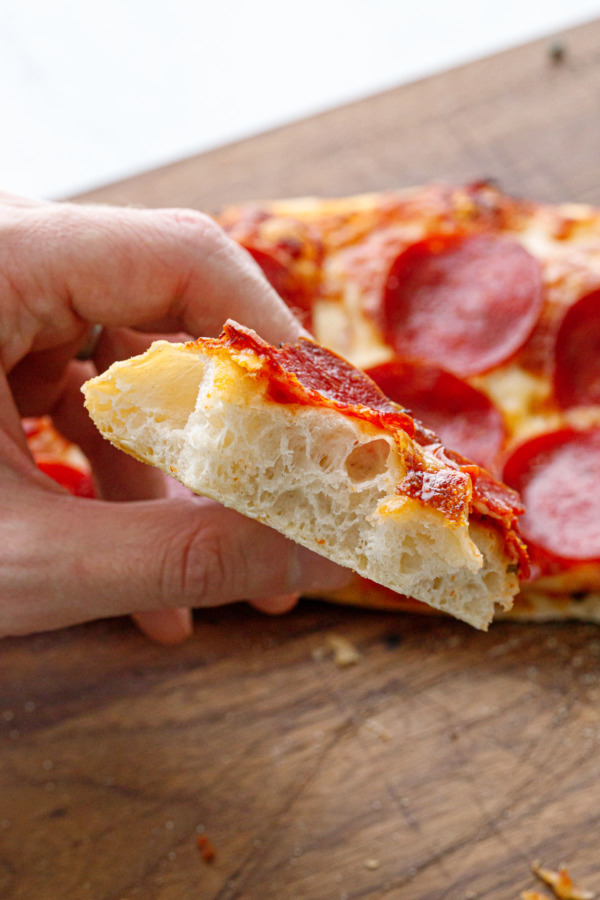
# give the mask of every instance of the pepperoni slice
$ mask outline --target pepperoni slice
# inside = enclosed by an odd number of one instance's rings
[[[63,462],[48,460],[41,458],[37,458],[36,463],[39,469],[74,495],[80,497],[93,498],[95,494],[92,480],[89,474],[85,473],[78,469]]]
[[[438,434],[446,446],[493,472],[497,471],[499,454],[506,435],[504,420],[500,412],[486,395],[452,374],[433,364],[396,359],[372,368],[367,373],[389,398],[407,408],[428,427]]]
[[[600,404],[600,289],[581,298],[566,312],[558,331],[555,345],[554,370],[554,390],[557,401],[564,408],[581,405],[591,405]]]
[[[504,470],[504,480],[521,493],[526,512],[520,521],[520,530],[526,541],[536,546],[553,558],[567,562],[600,561],[600,503],[598,492],[600,481],[600,428],[581,431],[562,429],[536,437],[518,447],[507,461]]]
[[[542,306],[542,284],[539,264],[518,242],[484,233],[471,234],[441,234],[429,237],[409,247],[397,256],[388,274],[383,291],[383,326],[386,339],[401,356],[415,357],[434,362],[462,377],[484,372],[504,362],[522,346],[532,332]]]
[[[218,339],[239,352],[248,349],[261,359],[269,381],[268,395],[278,403],[319,404],[332,402],[346,412],[376,423],[391,430],[400,429],[411,436],[415,436],[415,424],[411,416],[389,400],[371,379],[340,356],[313,341],[302,339],[295,344],[283,344],[276,348],[264,341],[256,333],[229,320],[225,323],[222,336]]]
[[[267,280],[279,295],[292,310],[298,314],[305,327],[308,327],[310,315],[311,300],[300,281],[293,274],[287,266],[273,253],[245,242],[241,242],[243,246],[261,268]]]

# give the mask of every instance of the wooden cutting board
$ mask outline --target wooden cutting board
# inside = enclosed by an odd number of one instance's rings
[[[127,621],[107,621],[52,634],[3,641],[0,659],[0,897],[11,900],[381,900],[511,900],[535,884],[529,865],[536,859],[556,868],[563,861],[583,885],[600,892],[600,629],[588,624],[497,625],[486,635],[446,619],[384,614],[305,603],[285,618],[267,618],[242,606],[199,614],[194,638],[180,649],[163,649],[146,642]],[[504,189],[538,199],[600,201],[600,21],[551,38],[88,194],[85,200],[153,205],[187,205],[210,210],[230,201],[310,193],[337,194],[430,181],[497,178]],[[346,637],[361,654],[355,666],[339,667],[332,658],[331,635]],[[207,836],[216,851],[213,862],[202,858],[197,837]]]

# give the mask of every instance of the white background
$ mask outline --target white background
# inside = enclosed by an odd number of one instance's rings
[[[600,0],[505,0],[501,3],[478,0],[235,0],[97,0],[2,0],[0,7],[0,187],[13,193],[50,198],[67,196],[293,120],[589,20],[600,16]]]

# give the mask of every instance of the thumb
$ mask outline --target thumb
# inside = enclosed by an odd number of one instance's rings
[[[36,491],[35,503],[16,502],[4,522],[8,539],[0,550],[0,565],[5,571],[0,617],[0,633],[7,635],[57,628],[97,618],[178,607],[209,607],[240,600],[333,589],[345,585],[351,573],[283,537],[278,533],[204,498],[158,500],[116,503],[84,500],[59,493]],[[23,509],[35,510],[35,515],[24,516]]]

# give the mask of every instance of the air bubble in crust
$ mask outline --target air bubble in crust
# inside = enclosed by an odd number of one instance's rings
[[[368,442],[360,444],[353,449],[348,456],[345,463],[346,470],[351,480],[355,483],[361,483],[370,481],[386,471],[390,447],[388,442],[381,437]]]

